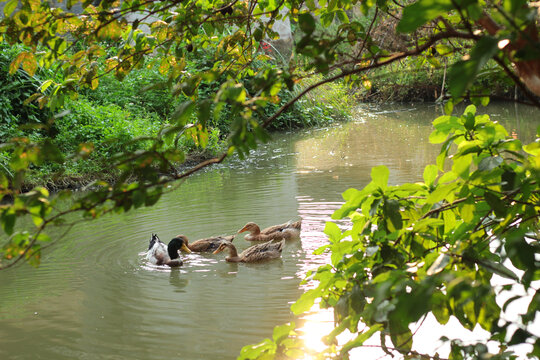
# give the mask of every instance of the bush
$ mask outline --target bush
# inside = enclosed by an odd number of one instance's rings
[[[161,117],[163,123],[173,112],[178,100],[174,98],[165,83],[167,78],[159,73],[155,67],[150,66],[134,70],[127,75],[122,81],[117,80],[113,75],[108,75],[100,79],[100,83],[96,90],[88,90],[84,93],[88,99],[100,105],[114,104],[135,114],[145,115],[149,113],[155,113]]]
[[[67,168],[69,174],[87,171],[99,171],[106,167],[108,159],[117,153],[123,151],[131,152],[146,148],[149,144],[145,141],[136,141],[138,137],[155,136],[160,127],[160,120],[156,114],[136,115],[114,104],[98,105],[85,98],[69,101],[66,105],[70,112],[65,116],[55,120],[58,132],[54,142],[64,154],[77,154],[79,150],[79,144],[92,144],[94,150],[88,160],[80,161]]]
[[[9,74],[9,66],[16,56],[23,50],[23,46],[11,46],[2,42],[0,44],[0,141],[6,141],[16,136],[29,135],[39,136],[39,133],[33,129],[38,128],[44,128],[42,125],[46,124],[51,115],[47,109],[40,109],[34,104],[27,104],[26,101],[31,95],[37,92],[41,82],[39,79],[39,73],[34,76],[31,76],[23,70],[19,70],[13,75]],[[40,126],[28,126],[30,124],[41,124]],[[21,125],[26,125],[26,132],[21,127]]]

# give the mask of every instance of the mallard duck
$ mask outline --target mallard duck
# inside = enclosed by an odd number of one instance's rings
[[[222,236],[206,238],[197,240],[190,244],[188,238],[184,235],[177,235],[174,239],[179,239],[183,241],[186,246],[193,252],[212,252],[216,250],[219,246],[222,241],[228,241],[232,242],[235,236],[234,235],[226,236]]]
[[[229,251],[229,255],[225,260],[229,262],[241,262],[248,263],[264,261],[280,257],[285,241],[284,239],[279,242],[268,242],[251,246],[238,255],[236,248],[230,241],[222,241],[217,250],[212,253],[217,254],[226,249]]]
[[[146,257],[147,261],[155,265],[167,265],[171,267],[181,266],[183,263],[179,256],[178,250],[181,250],[190,253],[191,251],[185,246],[184,242],[180,239],[172,239],[167,246],[160,240],[156,234],[152,234],[150,242],[148,251]]]
[[[261,231],[258,225],[252,222],[248,222],[243,228],[238,231],[238,233],[249,231],[250,233],[245,236],[245,239],[249,241],[261,241],[278,240],[283,239],[288,240],[299,237],[301,229],[301,220],[295,222],[291,221],[283,224],[271,226],[262,230]]]

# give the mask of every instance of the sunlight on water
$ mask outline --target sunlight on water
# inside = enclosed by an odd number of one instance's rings
[[[327,346],[323,341],[323,337],[330,333],[333,329],[334,325],[333,312],[327,309],[320,309],[318,305],[314,305],[310,311],[306,315],[302,316],[303,326],[297,330],[305,345],[311,353],[306,353],[304,359],[308,360],[314,358],[314,355],[321,352],[327,348]]]

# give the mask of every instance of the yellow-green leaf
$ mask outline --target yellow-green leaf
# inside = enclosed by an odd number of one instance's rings
[[[17,0],[12,0],[8,1],[3,10],[5,17],[10,17],[10,16],[16,8],[18,5],[19,1]]]

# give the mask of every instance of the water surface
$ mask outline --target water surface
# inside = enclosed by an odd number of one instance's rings
[[[273,141],[261,147],[246,160],[234,159],[195,175],[171,189],[155,206],[79,224],[47,251],[38,270],[26,265],[0,272],[0,359],[160,359],[175,357],[183,359],[231,359],[237,356],[242,346],[271,337],[273,326],[295,320],[288,307],[304,290],[298,285],[307,271],[329,261],[325,255],[315,256],[311,252],[328,241],[322,231],[331,214],[342,202],[341,193],[351,187],[362,187],[370,181],[370,168],[377,165],[387,165],[390,170],[390,183],[421,181],[424,166],[435,161],[439,147],[427,143],[432,120],[442,113],[437,106],[400,106],[360,107],[354,121],[327,128],[275,135]],[[186,234],[191,240],[221,234],[233,234],[248,221],[254,221],[263,227],[300,218],[304,221],[301,240],[287,243],[281,259],[261,264],[229,264],[224,261],[225,255],[187,255],[181,269],[156,268],[145,264],[144,255],[151,233],[157,233],[164,242],[179,234]],[[496,104],[488,110],[516,136],[532,138],[539,123],[535,109]],[[327,312],[313,312],[298,322],[308,342],[317,343],[323,329],[333,326]],[[240,251],[251,245],[239,235],[234,242]],[[57,228],[51,231],[59,236],[65,229]]]

